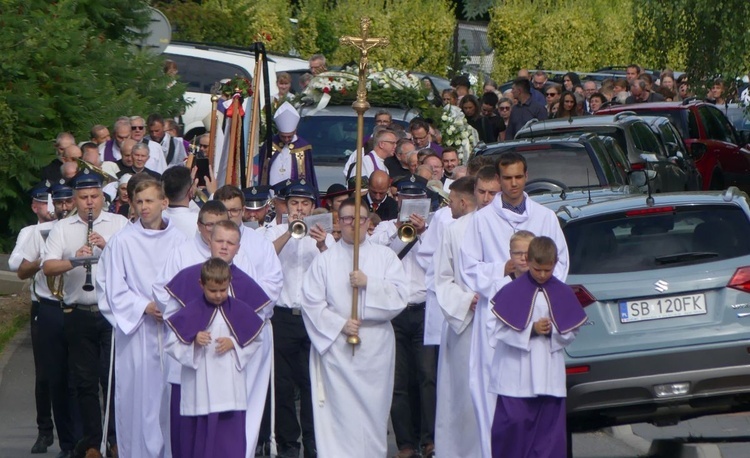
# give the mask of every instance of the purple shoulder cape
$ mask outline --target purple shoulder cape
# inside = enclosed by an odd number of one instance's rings
[[[553,276],[545,283],[541,285],[534,280],[528,272],[501,288],[491,301],[493,305],[492,312],[504,323],[516,331],[520,331],[526,328],[531,320],[536,294],[542,292],[546,297],[549,304],[550,318],[561,335],[579,327],[585,323],[587,317],[577,298],[570,287]]]
[[[268,304],[270,300],[261,287],[248,275],[232,263],[231,267],[232,279],[230,286],[230,296],[236,298],[249,305],[256,313]],[[184,308],[188,302],[204,295],[199,283],[202,263],[186,268],[180,271],[165,287],[169,294],[180,302]]]
[[[181,309],[166,321],[169,327],[173,330],[180,341],[185,344],[190,344],[195,340],[197,333],[206,330],[214,320],[217,313],[221,313],[228,326],[233,337],[241,347],[245,347],[253,341],[259,334],[264,324],[263,319],[246,303],[238,299],[230,297],[220,306],[211,305],[202,294],[190,301]]]
[[[115,162],[116,160],[113,153],[114,139],[112,139],[105,142],[104,155],[104,161],[108,161]]]

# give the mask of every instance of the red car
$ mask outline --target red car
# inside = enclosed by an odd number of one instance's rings
[[[688,99],[682,102],[665,102],[619,105],[598,111],[597,115],[611,115],[619,112],[630,111],[643,115],[667,117],[679,130],[703,178],[703,190],[720,190],[734,185],[746,192],[750,192],[750,145],[744,144],[732,124],[720,110],[712,104]]]

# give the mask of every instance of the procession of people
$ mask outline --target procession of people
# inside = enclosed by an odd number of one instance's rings
[[[10,264],[21,278],[31,278],[38,437],[31,453],[44,453],[57,436],[61,457],[265,457],[388,457],[389,429],[397,448],[396,457],[567,457],[564,352],[587,317],[565,280],[569,267],[566,242],[555,214],[524,193],[528,172],[525,156],[507,152],[495,160],[478,155],[459,165],[457,149],[444,145],[429,120],[417,117],[404,129],[384,110],[365,150],[344,167],[343,177],[362,180],[361,195],[348,183],[334,185],[321,196],[314,170],[314,146],[297,134],[298,112],[285,101],[274,114],[278,134],[273,139],[268,164],[247,188],[217,181],[214,170],[198,188],[197,168],[186,165],[210,145],[210,133],[197,139],[200,149],[193,152],[159,114],[122,116],[109,127],[93,125],[91,140],[79,148],[69,132],[57,136],[58,159],[45,169],[42,182],[30,192],[37,223],[20,232]],[[525,122],[527,115],[544,117],[546,108],[535,101],[537,74],[514,81],[512,99],[456,93],[456,100],[482,138],[499,140]],[[495,109],[512,105],[509,119]],[[356,159],[361,161],[361,178],[355,174]]]

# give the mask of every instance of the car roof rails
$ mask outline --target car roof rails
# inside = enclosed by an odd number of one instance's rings
[[[733,198],[739,197],[743,195],[743,193],[740,189],[735,186],[731,186],[726,189],[722,195],[722,197],[725,202],[730,202],[735,199]]]
[[[579,207],[572,205],[562,205],[558,210],[558,212],[563,211],[572,219],[574,219],[580,217],[582,213]]]
[[[637,113],[633,111],[623,111],[616,114],[612,120],[616,122],[619,121],[623,118],[631,116],[637,116]]]

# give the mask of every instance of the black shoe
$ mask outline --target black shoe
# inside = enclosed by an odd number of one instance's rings
[[[278,457],[279,458],[299,458],[300,453],[300,449],[295,447],[291,447],[279,452]]]
[[[74,454],[72,450],[68,450],[66,451],[64,450],[60,452],[56,456],[55,458],[74,458]]]
[[[50,434],[49,435],[40,433],[37,438],[31,450],[31,454],[37,454],[46,453],[49,446],[53,445],[54,441],[54,436]]]
[[[256,446],[255,453],[255,457],[269,457],[270,455],[270,442],[261,442]]]

